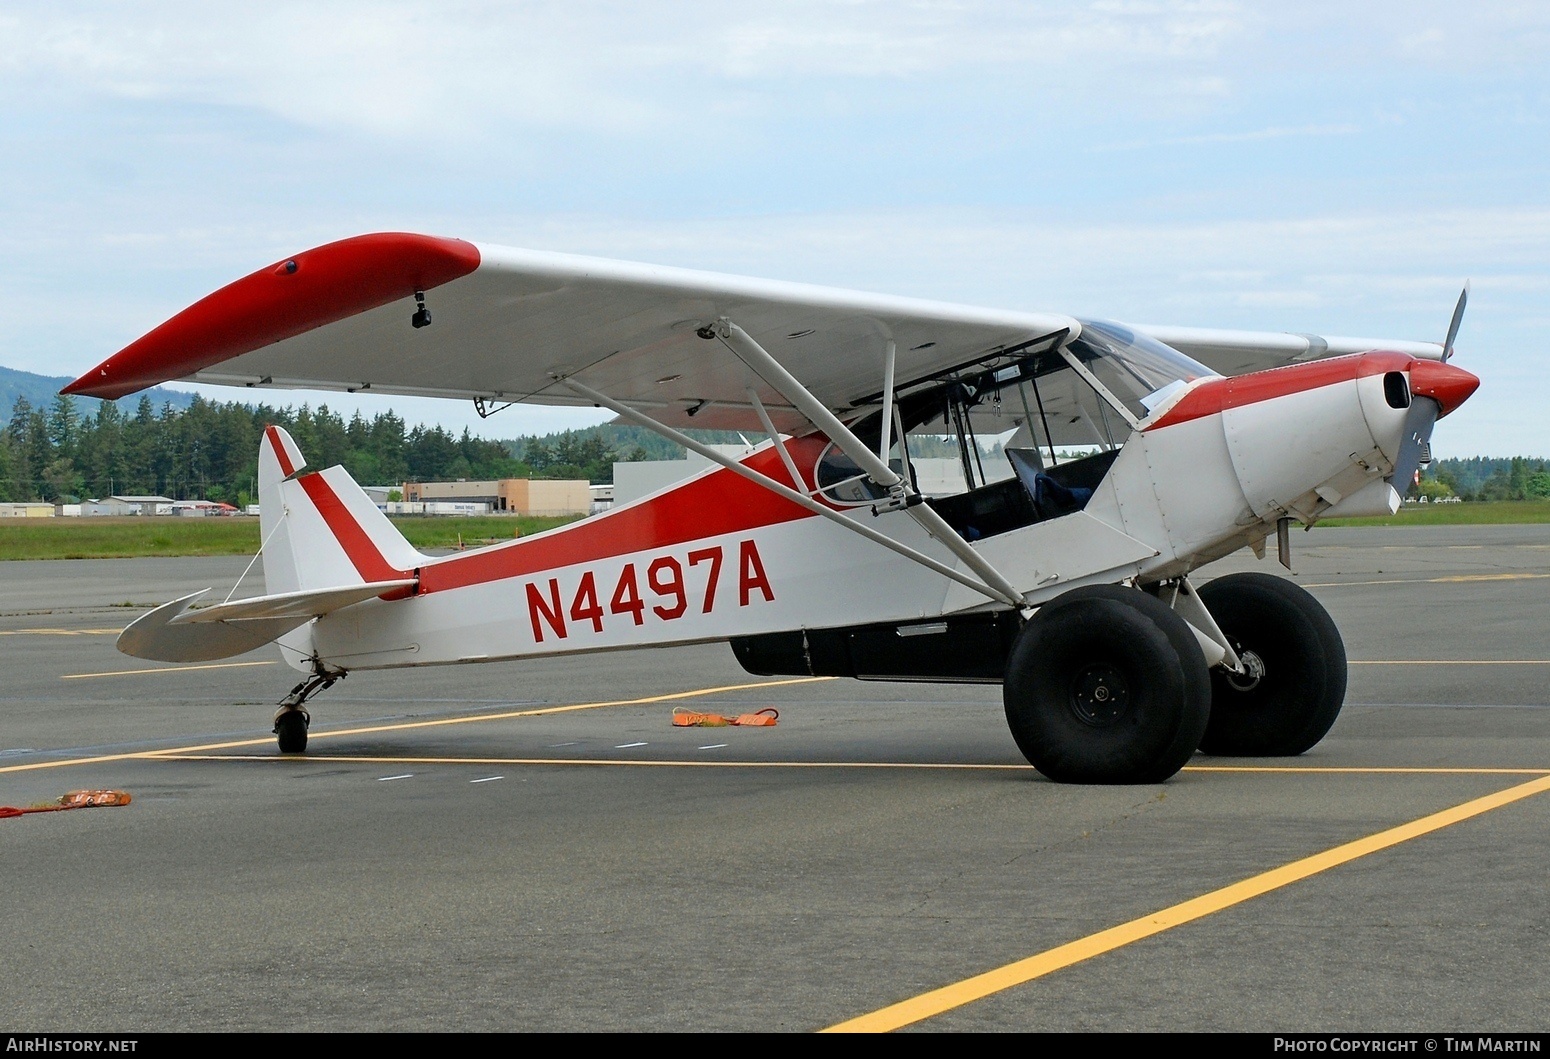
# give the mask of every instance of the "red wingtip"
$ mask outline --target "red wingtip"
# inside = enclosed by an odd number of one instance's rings
[[[377,233],[350,238],[305,251],[246,276],[195,303],[64,388],[61,393],[115,399],[157,384],[182,377],[253,350],[450,282],[474,271],[480,263],[479,249],[467,241],[404,233]]]

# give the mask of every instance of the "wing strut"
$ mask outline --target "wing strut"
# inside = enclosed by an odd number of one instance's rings
[[[560,382],[572,391],[696,452],[717,464],[919,564],[999,602],[1019,607],[1023,602],[1014,589],[1008,593],[987,585],[911,547],[820,503],[804,493],[791,488],[658,421],[604,394],[570,378],[560,378]],[[776,445],[783,448],[776,435]]]
[[[868,447],[819,400],[738,325],[723,317],[699,332],[701,336],[718,338],[723,344],[817,426],[879,486],[889,491],[889,500],[879,506],[879,511],[901,508],[983,580],[984,586],[973,586],[996,599],[1019,606],[1023,595],[929,505],[920,502],[907,483]],[[885,369],[891,377],[893,364],[891,356]],[[844,520],[854,526],[853,520]]]
[[[783,442],[760,398],[755,387],[750,385],[746,389],[749,399],[767,434],[780,457],[790,477],[794,488],[802,490],[804,482],[789,452]]]

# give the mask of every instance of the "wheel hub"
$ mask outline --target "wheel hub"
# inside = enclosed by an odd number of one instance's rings
[[[1127,711],[1129,703],[1129,689],[1123,674],[1114,666],[1101,663],[1087,666],[1078,673],[1072,684],[1071,703],[1073,711],[1079,719],[1088,724],[1101,727],[1114,723]]]
[[[1238,691],[1248,691],[1253,689],[1265,675],[1266,669],[1263,659],[1254,651],[1239,648],[1238,654],[1243,666],[1243,672],[1226,671],[1226,680]]]

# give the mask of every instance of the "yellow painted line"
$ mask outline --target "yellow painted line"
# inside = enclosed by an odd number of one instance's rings
[[[319,755],[233,755],[221,754],[199,755],[168,752],[154,755],[157,760],[202,761],[279,762],[299,763],[314,762],[424,765],[585,766],[671,767],[690,768],[776,768],[936,770],[1034,771],[1029,764],[905,762],[703,760],[657,759],[454,757]]]
[[[119,671],[61,675],[61,679],[86,679],[192,671],[277,665],[277,660],[261,661],[165,667],[153,669],[138,669]]]
[[[1502,573],[1503,574],[1456,575],[1431,578],[1414,578],[1318,583],[1304,584],[1303,588],[1321,588],[1380,585],[1449,583],[1496,581],[1550,578],[1550,573]]]
[[[1378,766],[1241,766],[1189,765],[1182,771],[1226,773],[1290,773],[1335,774],[1501,775],[1550,775],[1550,768],[1534,767],[1492,767]]]
[[[148,754],[158,760],[183,761],[279,762],[292,764],[319,763],[357,763],[414,765],[595,766],[713,768],[787,768],[982,771],[1033,771],[1031,764],[993,763],[742,760],[477,757],[377,756],[333,755],[250,755],[187,753],[167,751]],[[1550,775],[1550,768],[1433,767],[1237,766],[1186,766],[1183,771],[1209,773],[1411,774],[1428,775]]]
[[[74,629],[52,628],[38,628],[34,629],[0,630],[0,636],[39,635],[73,636],[82,635],[117,635],[122,629]]]
[[[1550,789],[1550,776],[1544,776],[1302,859],[1173,906],[993,970],[829,1027],[825,1032],[886,1032],[913,1024],[1201,918],[1345,864],[1540,793]]]
[[[828,677],[808,677],[706,688],[626,700],[615,700],[509,712],[394,724],[344,730],[311,733],[311,740],[333,737],[482,722],[617,706],[641,705],[716,694],[723,692],[764,688],[836,679]],[[0,767],[0,774],[6,773],[129,760],[149,760],[161,757],[272,744],[272,738],[261,738],[204,744],[153,751],[143,751]]]
[[[1479,665],[1550,665],[1550,660],[1521,660],[1348,660],[1348,665],[1439,665],[1456,666]]]

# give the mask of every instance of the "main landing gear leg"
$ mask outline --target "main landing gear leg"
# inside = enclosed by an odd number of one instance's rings
[[[303,704],[314,695],[330,687],[346,674],[339,672],[330,673],[319,670],[296,685],[280,704],[274,719],[273,732],[277,735],[278,749],[283,753],[301,753],[306,750],[310,715]]]

